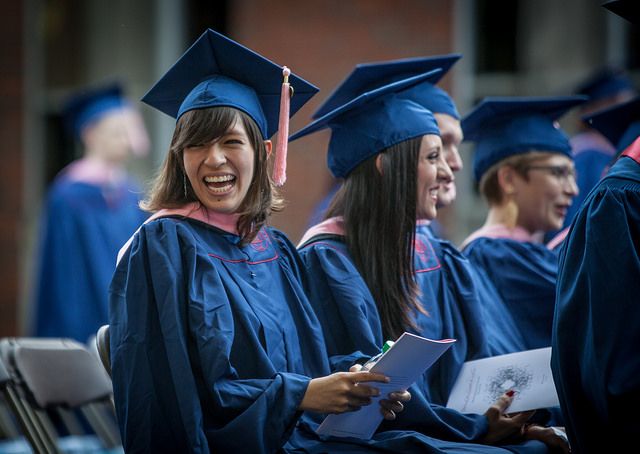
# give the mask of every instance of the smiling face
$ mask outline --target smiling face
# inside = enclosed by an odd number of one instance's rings
[[[525,168],[526,176],[518,176],[513,180],[514,200],[518,207],[518,215],[517,224],[532,233],[541,231],[545,232],[560,229],[564,222],[568,209],[578,192],[573,161],[564,155],[556,154],[548,154],[547,157],[533,161]]]
[[[463,139],[463,133],[460,125],[460,121],[447,114],[439,113],[433,113],[441,133],[442,146],[444,158],[452,173],[451,179],[443,180],[440,186],[438,197],[438,206],[448,206],[456,199],[456,189],[454,173],[460,171],[463,167],[463,163],[459,151],[459,147]]]
[[[431,220],[435,218],[437,214],[437,207],[439,186],[443,179],[450,178],[451,174],[444,160],[442,152],[442,142],[439,136],[435,135],[425,135],[422,139],[419,152],[417,178],[417,201],[416,214],[418,219],[424,219]]]
[[[253,178],[255,162],[255,152],[243,123],[237,117],[229,129],[219,137],[210,142],[184,148],[183,155],[184,168],[194,193],[200,202],[210,210],[220,213],[230,214],[238,212],[247,194]]]

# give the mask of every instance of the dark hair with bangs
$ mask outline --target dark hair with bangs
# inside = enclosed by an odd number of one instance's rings
[[[153,212],[166,208],[176,208],[198,200],[185,173],[183,154],[185,148],[213,142],[223,136],[238,120],[242,122],[254,151],[254,174],[248,191],[240,207],[240,216],[236,226],[245,245],[253,240],[272,212],[281,211],[283,203],[272,182],[268,170],[268,160],[267,151],[260,131],[255,121],[243,112],[231,107],[214,107],[188,111],[181,116],[177,122],[169,150],[159,173],[156,177],[146,200],[141,203],[141,207],[145,210]]]
[[[381,320],[383,333],[386,338],[395,339],[408,329],[415,329],[413,318],[415,311],[426,313],[418,300],[419,291],[414,276],[414,248],[416,221],[417,187],[417,169],[422,136],[391,146],[381,152],[381,170],[376,165],[376,155],[361,163],[347,178],[333,200],[326,217],[343,216],[346,230],[346,244],[356,266],[366,283],[376,303]]]

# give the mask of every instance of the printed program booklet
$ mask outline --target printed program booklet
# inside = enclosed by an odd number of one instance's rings
[[[432,340],[405,332],[387,351],[383,353],[369,370],[373,372],[381,373],[390,378],[390,383],[370,383],[380,390],[380,395],[372,399],[372,403],[361,408],[357,411],[327,416],[317,430],[317,434],[366,439],[371,438],[382,421],[383,417],[379,403],[380,399],[385,398],[390,392],[405,390],[415,382],[418,377],[422,374],[454,343],[456,339]]]
[[[449,396],[447,407],[466,413],[484,414],[490,406],[505,392],[511,390],[515,391],[514,399],[507,411],[510,413],[558,406],[559,402],[550,367],[551,347],[543,348],[507,354],[470,361],[464,363]]]

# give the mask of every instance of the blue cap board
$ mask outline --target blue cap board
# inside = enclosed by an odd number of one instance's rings
[[[632,82],[622,69],[609,67],[605,67],[600,69],[591,75],[576,88],[575,95],[584,95],[589,97],[589,101],[597,101],[614,96],[620,93],[628,91],[634,92],[635,90]]]
[[[606,3],[602,4],[603,7],[634,24],[640,24],[640,5],[637,0],[614,0]]]
[[[571,148],[568,137],[555,121],[573,107],[583,103],[587,98],[583,96],[566,96],[562,97],[489,97],[482,100],[461,122],[465,140],[475,142],[474,169],[474,177],[478,182],[490,167],[509,156],[526,153],[533,150],[557,152],[571,157]]]
[[[381,62],[358,64],[316,111],[313,115],[314,119],[322,116],[362,94],[394,82],[429,72],[438,68],[442,70],[430,83],[416,85],[413,90],[405,95],[434,113],[446,113],[459,120],[460,116],[451,97],[442,89],[435,86],[440,80],[461,57],[460,53],[439,56],[411,58]]]
[[[583,117],[582,119],[604,135],[616,148],[619,153],[627,148],[640,134],[640,95],[631,100],[623,103],[618,104]]]
[[[88,126],[101,118],[108,112],[125,107],[131,107],[131,104],[124,98],[123,91],[121,84],[115,82],[104,86],[84,88],[69,97],[66,101],[62,112],[64,125],[67,132],[77,138],[81,136],[82,131]]]
[[[427,73],[387,85],[362,94],[314,121],[290,137],[293,140],[326,128],[331,128],[331,137],[328,149],[328,167],[336,178],[344,178],[362,162],[391,146],[413,138],[428,134],[440,134],[435,118],[431,112],[415,102],[404,97],[404,91],[420,83],[429,83],[439,76],[440,70],[435,70]]]
[[[278,129],[281,90],[283,79],[283,68],[255,52],[213,30],[207,29],[148,92],[141,100],[147,104],[177,119],[186,112],[193,110],[221,106],[236,108],[246,113],[255,121],[262,133],[264,139],[269,139]],[[290,116],[294,115],[310,98],[318,92],[318,88],[292,73],[289,77],[289,82],[294,91],[290,106]]]

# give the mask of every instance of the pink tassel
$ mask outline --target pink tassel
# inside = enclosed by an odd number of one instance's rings
[[[283,69],[283,75],[284,79],[281,90],[278,134],[276,148],[273,176],[276,186],[282,186],[286,180],[286,164],[289,128],[289,122],[291,89],[288,80],[291,71],[285,66]]]

